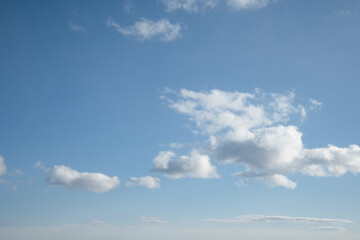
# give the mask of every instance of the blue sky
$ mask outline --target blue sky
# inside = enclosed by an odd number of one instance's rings
[[[0,238],[12,240],[25,239],[77,240],[86,239],[240,239],[360,239],[359,177],[360,167],[359,91],[360,30],[360,5],[358,1],[216,0],[98,1],[8,1],[0,0]]]

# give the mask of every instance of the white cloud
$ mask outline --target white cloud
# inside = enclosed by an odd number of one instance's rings
[[[210,8],[211,9],[216,7],[223,3],[225,3],[230,9],[234,10],[238,10],[257,9],[265,7],[273,0],[228,0],[224,1],[214,0],[162,0],[162,4],[163,3],[167,12],[171,12],[177,10],[183,10],[188,12],[195,13],[202,9]]]
[[[102,193],[110,190],[118,186],[120,182],[117,176],[111,177],[105,175],[101,173],[97,173],[79,172],[74,170],[69,167],[62,165],[56,165],[52,170],[46,179],[46,181],[49,185],[56,186],[65,187],[71,190],[81,190],[90,191],[98,193]]]
[[[334,231],[341,232],[346,231],[346,229],[342,227],[328,226],[321,226],[319,227],[312,227],[311,229],[315,230],[326,231]]]
[[[228,4],[232,9],[236,10],[255,9],[266,7],[271,1],[272,0],[228,0]]]
[[[310,109],[312,110],[318,108],[322,106],[322,102],[318,101],[314,99],[309,99],[310,104],[311,102]]]
[[[234,183],[240,187],[244,186],[248,186],[251,182],[252,179],[265,182],[268,186],[272,188],[280,186],[283,187],[290,189],[295,189],[297,185],[298,184],[290,180],[285,176],[281,174],[279,174],[267,175],[263,173],[245,172],[239,172],[232,175],[242,177],[239,182]]]
[[[76,24],[70,23],[69,25],[69,29],[75,32],[86,32],[85,28],[81,26]]]
[[[125,184],[126,186],[130,187],[139,186],[143,186],[151,189],[160,188],[160,179],[155,177],[147,176],[143,177],[130,177],[131,180]]]
[[[242,216],[238,216],[234,218],[228,219],[205,219],[204,221],[212,222],[227,223],[247,223],[251,222],[260,223],[283,222],[298,223],[353,223],[353,221],[344,219],[321,218],[305,217],[293,217],[289,216],[269,215],[244,215]]]
[[[135,36],[139,41],[150,40],[157,37],[160,41],[169,42],[174,40],[180,36],[180,32],[181,28],[179,24],[172,24],[168,19],[162,19],[158,21],[153,21],[143,18],[138,21],[132,26],[122,27],[116,22],[111,18],[109,18],[106,23],[109,26],[115,28],[116,31],[124,35],[129,36]]]
[[[201,8],[213,8],[217,5],[218,1],[219,0],[162,0],[162,3],[165,5],[166,11],[171,12],[177,10],[184,10],[188,12],[196,12]]]
[[[176,149],[185,147],[184,146],[184,144],[180,143],[174,142],[172,143],[170,143],[170,148],[175,148]]]
[[[13,176],[20,175],[20,176],[24,174],[23,173],[20,169],[13,169],[10,174],[11,175]]]
[[[297,184],[298,183],[293,182],[286,177],[286,176],[279,174],[275,174],[273,175],[264,177],[260,177],[259,180],[266,182],[266,184],[270,187],[275,187],[279,186],[284,187],[289,189],[293,189],[296,188]]]
[[[96,224],[101,224],[106,223],[102,220],[94,219],[90,221],[91,223]]]
[[[7,174],[6,173],[6,166],[4,160],[2,156],[0,156],[0,176]]]
[[[220,178],[216,171],[216,167],[211,164],[209,156],[204,154],[199,153],[199,150],[193,149],[188,156],[181,156],[176,159],[175,153],[171,151],[163,151],[158,154],[158,156],[153,159],[154,166],[153,171],[162,172],[166,177],[175,179],[187,177],[194,178]]]
[[[206,158],[207,165],[197,165],[195,173],[205,172],[206,167],[211,166],[210,157],[214,158],[217,162],[227,164],[241,164],[247,168],[245,172],[234,174],[243,178],[242,183],[248,183],[253,179],[266,182],[270,187],[282,186],[293,190],[297,184],[289,179],[286,175],[299,172],[306,175],[321,177],[326,176],[340,176],[350,172],[355,174],[360,172],[360,146],[354,145],[343,148],[330,145],[324,148],[305,149],[302,139],[302,134],[296,126],[286,124],[292,115],[298,115],[302,118],[305,117],[305,109],[311,110],[315,105],[320,107],[321,103],[315,100],[310,100],[310,106],[294,105],[295,94],[291,92],[284,94],[268,94],[258,90],[253,93],[227,92],[218,90],[212,90],[208,92],[197,92],[183,89],[173,97],[163,97],[169,101],[169,107],[185,115],[189,116],[189,120],[195,123],[196,130],[209,137],[200,149],[192,149],[197,152],[201,152]],[[183,176],[182,166],[189,166],[183,161],[187,159],[197,159],[193,157],[182,157],[180,163],[173,161],[174,166],[169,166],[175,153],[171,151],[160,152],[154,160],[155,169],[164,173],[171,177],[176,178]],[[199,177],[199,174],[192,174],[192,177]],[[169,91],[169,95],[174,94]]]
[[[144,223],[150,223],[155,224],[168,223],[168,221],[163,219],[159,217],[141,217],[141,222]]]
[[[338,11],[335,15],[337,16],[346,17],[352,17],[353,15],[351,11],[347,10],[342,10]]]
[[[317,106],[321,106],[322,104],[322,103],[314,99],[309,99],[309,101],[312,105]]]
[[[123,7],[125,12],[129,13],[133,12],[133,10],[135,7],[132,2],[131,0],[126,0],[124,1],[124,5]]]
[[[50,171],[50,169],[44,166],[42,162],[40,161],[39,161],[35,163],[34,166],[35,168],[39,168],[46,172],[49,171]]]
[[[301,156],[302,164],[301,172],[308,175],[313,176],[321,177],[336,176],[336,177],[341,176],[349,172],[356,173],[360,172],[360,146],[356,145],[350,145],[349,147],[341,148],[336,146],[330,145],[326,148],[304,149]]]

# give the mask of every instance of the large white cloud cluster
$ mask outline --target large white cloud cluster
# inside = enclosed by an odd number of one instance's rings
[[[189,177],[196,177],[205,178],[218,177],[215,166],[211,164],[210,159],[215,159],[218,163],[231,164],[241,164],[245,166],[246,171],[234,173],[247,181],[254,179],[264,181],[271,187],[280,186],[292,189],[296,187],[296,183],[288,179],[288,175],[299,172],[306,175],[321,177],[326,176],[341,176],[348,172],[356,173],[360,172],[360,146],[354,145],[343,148],[330,145],[324,148],[306,149],[302,141],[302,134],[296,126],[287,124],[291,115],[297,114],[303,119],[306,115],[306,110],[321,106],[320,102],[311,99],[308,107],[293,104],[295,95],[291,92],[284,94],[268,94],[258,90],[252,93],[229,92],[217,90],[206,92],[197,92],[183,89],[173,97],[166,96],[169,102],[169,106],[179,112],[188,116],[196,125],[196,130],[208,136],[208,139],[201,148],[191,150],[190,156],[181,156],[180,159],[173,160],[175,153],[171,151],[160,152],[154,160],[155,170],[162,172],[167,176],[172,178]]]

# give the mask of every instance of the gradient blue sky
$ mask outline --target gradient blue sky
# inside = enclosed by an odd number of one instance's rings
[[[355,0],[228,0],[88,1],[32,1],[0,0],[0,238],[5,240],[36,239],[58,240],[105,239],[270,239],[360,239],[360,180],[357,174],[360,170],[359,129],[360,80],[360,2]],[[295,151],[294,164],[276,166],[278,160],[266,155],[264,159],[257,157],[262,148],[282,152],[282,144],[300,139],[301,148]],[[268,117],[249,117],[264,123],[249,127],[216,117],[230,113],[239,118],[252,116],[248,106],[261,108]],[[233,100],[245,92],[252,96],[241,109]],[[256,137],[234,140],[229,134],[249,131]],[[259,144],[272,130],[277,137],[266,146]],[[315,165],[325,169],[325,173],[310,171],[307,167]],[[335,155],[330,163],[316,150]],[[237,151],[245,142],[259,147]],[[212,136],[221,144],[210,149]],[[156,158],[162,153],[173,153],[173,157]],[[235,154],[234,160],[223,159],[224,154]],[[284,152],[284,161],[294,160]],[[163,167],[164,160],[175,164]],[[281,180],[273,180],[275,175],[282,175]],[[223,152],[234,146],[233,153]],[[282,119],[275,118],[274,113],[282,115]],[[283,136],[276,135],[285,128]],[[331,150],[329,144],[339,150]]]

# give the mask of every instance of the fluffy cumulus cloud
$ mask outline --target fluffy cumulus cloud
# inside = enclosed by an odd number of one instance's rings
[[[6,167],[3,157],[0,156],[0,176],[4,175],[5,173],[6,175]]]
[[[159,178],[148,176],[144,176],[146,177],[130,177],[130,181],[126,182],[126,184],[125,185],[129,187],[142,186],[146,187],[151,189],[160,188],[160,180]]]
[[[57,166],[56,164],[53,168],[48,176],[47,175],[46,181],[49,185],[56,186],[65,187],[71,190],[80,190],[89,191],[93,192],[100,193],[106,192],[118,186],[120,182],[117,176],[111,177],[105,175],[101,173],[97,173],[79,172],[69,167],[63,165]]]
[[[218,178],[219,176],[216,171],[216,167],[211,164],[209,156],[201,153],[198,150],[194,149],[187,155],[177,157],[173,151],[163,151],[158,154],[158,156],[153,159],[154,166],[153,171],[161,172],[167,177],[175,179],[186,177],[195,178]]]
[[[193,177],[208,176],[216,176],[215,168],[210,162],[210,158],[222,164],[244,165],[245,170],[233,174],[240,177],[246,184],[254,180],[263,181],[271,187],[281,186],[289,189],[293,189],[298,185],[287,177],[293,173],[301,173],[306,175],[319,177],[342,176],[348,172],[355,173],[360,172],[360,146],[352,145],[343,148],[331,145],[323,148],[315,148],[311,149],[305,148],[302,139],[302,133],[296,126],[289,124],[290,116],[297,116],[304,119],[307,111],[322,104],[312,98],[309,106],[294,105],[295,94],[291,92],[284,94],[265,93],[257,89],[252,93],[228,92],[217,90],[206,92],[197,92],[184,89],[179,92],[171,93],[164,97],[169,102],[169,107],[189,117],[190,121],[194,122],[196,131],[208,136],[208,139],[201,148],[192,150],[190,156],[183,156],[177,160],[173,160],[175,153],[171,151],[161,152],[154,160],[155,169],[164,173],[170,177],[177,178],[185,175]]]
[[[166,11],[171,12],[177,10],[183,10],[189,12],[198,12],[199,9],[214,8],[219,5],[225,3],[229,8],[233,10],[237,10],[256,9],[265,7],[273,0],[228,0],[224,1],[216,0],[162,0],[163,5],[164,4]]]
[[[246,172],[238,172],[240,173],[235,173],[234,176],[238,176],[243,177],[236,183],[239,187],[248,185],[251,183],[251,179],[254,179],[258,181],[262,181],[266,183],[269,187],[275,187],[279,186],[284,187],[290,189],[295,189],[297,185],[298,184],[290,180],[285,176],[281,174],[277,174],[269,175],[256,173]]]
[[[136,37],[139,41],[150,40],[156,38],[161,41],[168,42],[172,41],[179,37],[180,37],[180,33],[181,27],[178,23],[172,23],[166,19],[162,19],[158,21],[152,21],[145,18],[142,18],[133,25],[132,26],[124,27],[120,26],[113,18],[109,18],[106,23],[108,26],[112,27],[121,34],[128,36],[132,36]]]
[[[353,223],[353,221],[345,219],[322,218],[306,217],[293,217],[289,216],[269,215],[245,215],[243,216],[238,216],[234,218],[228,219],[205,219],[205,221],[213,222],[226,223],[242,223],[253,222],[260,223],[281,222],[302,223]]]

